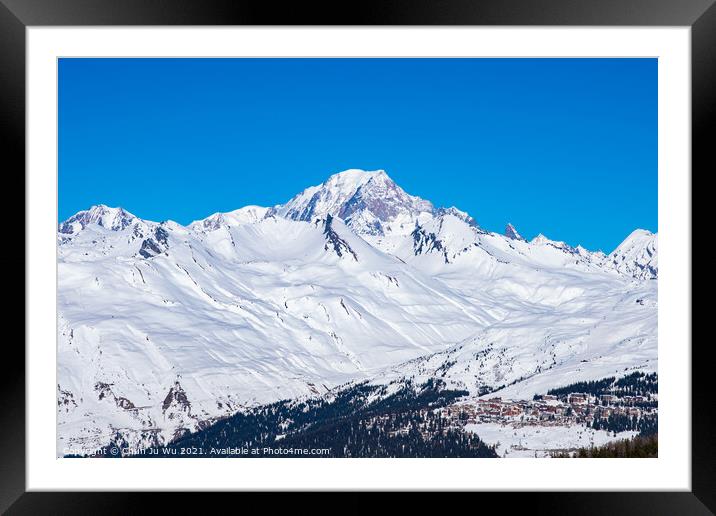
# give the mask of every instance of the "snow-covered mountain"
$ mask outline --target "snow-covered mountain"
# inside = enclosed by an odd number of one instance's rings
[[[658,275],[658,235],[642,229],[637,229],[628,236],[606,259],[607,265],[622,273],[633,276],[639,279],[656,279]]]
[[[423,214],[432,214],[434,209],[431,203],[422,199],[409,195],[393,182],[384,171],[365,172],[360,170],[349,170],[331,176],[327,181],[320,185],[308,188],[282,206],[276,207],[275,211],[278,215],[292,220],[309,221],[329,214],[344,220],[349,227],[359,234],[370,235],[383,235],[394,232],[406,233],[412,228],[412,223]]]
[[[482,230],[471,216],[454,208],[443,209],[403,191],[383,172],[349,170],[307,189],[283,205],[267,208],[251,206],[227,213],[218,213],[184,227],[172,221],[145,221],[120,208],[97,206],[72,216],[58,227],[58,454],[66,448],[94,449],[119,434],[132,444],[163,444],[186,429],[196,430],[245,407],[306,395],[320,395],[347,381],[437,377],[476,394],[499,388],[522,395],[577,379],[595,378],[629,369],[656,370],[656,236],[638,229],[608,257],[540,236],[527,243],[510,224],[506,236]]]
[[[58,231],[63,234],[75,234],[92,224],[114,231],[122,230],[139,220],[135,216],[121,208],[111,208],[103,205],[99,205],[79,212],[60,224]]]

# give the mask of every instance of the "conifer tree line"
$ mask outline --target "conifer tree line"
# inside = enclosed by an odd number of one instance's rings
[[[231,416],[203,430],[183,436],[165,447],[157,447],[150,456],[163,457],[180,457],[164,451],[186,448],[210,449],[227,447],[246,448],[323,448],[331,450],[325,457],[497,457],[493,447],[488,446],[475,435],[453,425],[434,409],[448,405],[458,398],[467,395],[467,391],[447,390],[441,380],[432,379],[419,387],[411,383],[376,386],[363,383],[338,391],[333,399],[308,399],[300,401],[282,401]],[[290,456],[259,453],[265,456]],[[238,458],[243,455],[226,455]],[[390,388],[397,392],[388,394]]]
[[[604,430],[615,433],[627,431],[639,431],[641,436],[655,435],[658,431],[658,415],[643,415],[642,417],[632,416],[625,414],[610,414],[606,419],[599,418],[595,418],[591,426],[596,430]]]
[[[548,390],[547,394],[558,396],[565,396],[571,393],[583,393],[597,396],[609,394],[621,397],[624,396],[642,396],[649,398],[653,395],[658,394],[658,377],[657,373],[646,373],[637,371],[618,379],[611,377],[593,381],[588,381],[576,382],[566,386]]]

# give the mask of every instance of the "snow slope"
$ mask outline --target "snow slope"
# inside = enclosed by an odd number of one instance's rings
[[[546,427],[542,426],[525,426],[493,423],[466,424],[465,429],[478,435],[482,441],[490,445],[496,446],[496,451],[499,456],[509,458],[535,458],[549,457],[551,452],[568,450],[572,451],[582,448],[598,447],[604,445],[613,440],[631,438],[639,432],[631,431],[620,432],[616,436],[604,430],[598,430],[580,425]]]
[[[442,209],[404,192],[384,173],[352,170],[331,176],[324,184],[307,189],[285,204],[269,208],[251,206],[227,213],[218,213],[185,227],[171,221],[159,223],[143,220],[122,209],[97,206],[73,216],[58,227],[58,455],[69,448],[90,451],[119,435],[132,445],[163,444],[185,430],[195,430],[245,407],[298,396],[321,395],[343,383],[367,379],[380,383],[397,379],[439,377],[474,394],[504,386],[504,397],[525,396],[580,379],[597,378],[632,369],[656,370],[656,292],[656,236],[637,231],[609,257],[540,237],[526,243],[512,226],[510,236],[484,232],[470,216],[454,208]]]
[[[384,366],[440,349],[445,343],[460,340],[493,320],[478,305],[455,311],[461,300],[441,283],[366,244],[338,219],[304,222],[272,217],[254,224],[219,228],[207,235],[172,225],[141,222],[116,232],[94,224],[59,246],[59,390],[74,399],[60,410],[60,442],[92,447],[107,441],[117,428],[122,433],[143,429],[141,438],[171,439],[178,428],[198,428],[201,422],[235,412],[238,408],[321,391],[348,380],[365,377]],[[167,407],[165,399],[178,391],[186,401]],[[145,258],[142,250],[160,251]],[[167,236],[161,241],[155,234],[163,230]]]

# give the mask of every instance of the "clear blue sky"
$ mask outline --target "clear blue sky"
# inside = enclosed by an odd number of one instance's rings
[[[406,191],[445,206],[455,206],[470,213],[485,229],[502,232],[509,221],[528,239],[541,232],[551,238],[609,252],[636,227],[657,231],[657,59],[61,59],[59,65],[59,220],[98,203],[121,206],[143,218],[187,223],[218,211],[229,211],[248,204],[272,205],[284,202],[306,187],[323,182],[330,174],[349,168],[384,169]]]

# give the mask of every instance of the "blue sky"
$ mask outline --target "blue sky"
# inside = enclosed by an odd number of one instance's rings
[[[218,211],[229,211],[248,204],[272,205],[284,202],[306,187],[323,182],[330,174],[349,168],[383,169],[405,190],[440,205],[455,206],[470,213],[485,229],[502,232],[509,221],[528,239],[541,232],[551,238],[609,252],[636,227],[657,231],[657,59],[61,59],[59,63],[59,220],[98,203],[121,207],[149,220],[171,219],[184,224]]]

